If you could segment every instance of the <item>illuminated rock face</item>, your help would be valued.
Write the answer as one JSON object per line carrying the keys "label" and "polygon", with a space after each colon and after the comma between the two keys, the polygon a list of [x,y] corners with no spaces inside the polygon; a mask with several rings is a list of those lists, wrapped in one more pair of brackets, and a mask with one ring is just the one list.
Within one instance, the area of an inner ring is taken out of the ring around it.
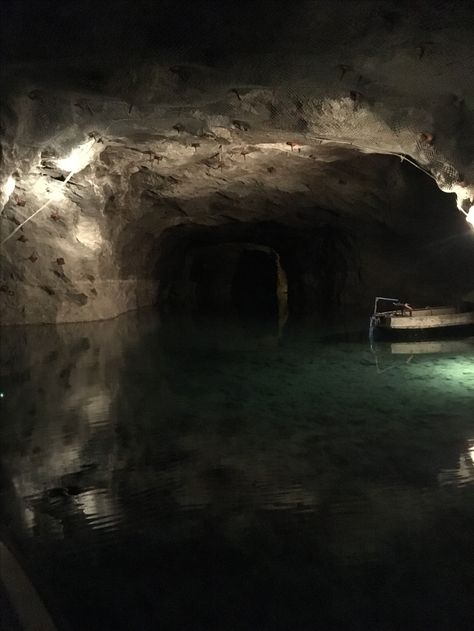
{"label": "illuminated rock face", "polygon": [[[112,58],[104,37],[96,42],[97,62],[81,48],[66,61],[7,65],[3,79],[8,96],[3,103],[3,182],[14,176],[15,188],[2,201],[0,259],[0,303],[2,323],[78,321],[107,318],[163,299],[173,281],[182,281],[187,252],[200,245],[252,240],[256,245],[305,252],[294,264],[294,283],[299,284],[301,310],[318,310],[318,306],[367,308],[373,295],[387,290],[426,301],[455,300],[468,291],[474,263],[465,220],[455,205],[467,211],[474,196],[474,117],[472,109],[472,31],[467,9],[460,6],[443,15],[427,8],[411,15],[396,3],[346,3],[344,21],[331,3],[300,3],[283,19],[259,9],[223,28],[214,11],[208,22],[187,37],[179,14],[151,15],[149,29],[159,20],[162,30],[182,36],[179,47],[151,44],[146,62],[126,55]],[[434,194],[427,176],[413,172],[395,155],[404,155],[427,171],[442,189],[457,195]],[[72,152],[87,142],[91,152],[66,184]],[[20,230],[17,226],[47,202],[47,206]],[[249,22],[259,36],[255,42],[248,33]],[[278,226],[273,232],[263,229],[269,222]],[[306,239],[314,239],[314,257]]]}

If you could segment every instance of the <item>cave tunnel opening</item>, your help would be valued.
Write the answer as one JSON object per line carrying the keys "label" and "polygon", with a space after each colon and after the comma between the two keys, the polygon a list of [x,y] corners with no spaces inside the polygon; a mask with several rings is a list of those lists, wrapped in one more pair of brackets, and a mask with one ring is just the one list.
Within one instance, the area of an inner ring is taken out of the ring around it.
{"label": "cave tunnel opening", "polygon": [[233,303],[241,316],[248,317],[261,317],[265,319],[272,319],[278,317],[278,283],[279,279],[278,268],[278,257],[275,252],[258,249],[246,249],[240,254],[232,281],[232,295]]}
{"label": "cave tunnel opening", "polygon": [[285,321],[289,318],[305,317],[308,313],[323,315],[337,306],[339,294],[347,279],[347,247],[342,234],[329,226],[305,227],[288,225],[274,221],[250,223],[234,223],[211,226],[188,225],[170,228],[163,235],[158,246],[159,252],[155,273],[159,281],[158,305],[162,314],[174,314],[233,315],[243,320],[256,319]]}
{"label": "cave tunnel opening", "polygon": [[271,248],[255,244],[225,243],[220,245],[198,248],[188,253],[189,263],[189,279],[193,286],[194,294],[193,309],[196,314],[209,315],[232,315],[242,318],[260,318],[266,320],[275,320],[286,310],[286,294],[284,284],[286,276],[280,265],[278,253]]}
{"label": "cave tunnel opening", "polygon": [[[284,199],[272,200],[270,191],[254,198],[249,191],[244,200],[222,201],[222,195],[194,199],[195,206],[214,214],[182,219],[163,228],[161,221],[162,206],[143,207],[141,218],[126,226],[118,244],[122,278],[154,279],[156,302],[161,315],[229,315],[269,317],[270,312],[290,321],[301,319],[335,321],[336,316],[361,318],[371,311],[375,295],[395,295],[419,305],[450,303],[470,289],[465,270],[472,262],[472,242],[467,224],[456,208],[456,197],[440,191],[432,179],[411,165],[386,156],[342,155],[324,172],[324,180],[318,180],[319,190],[332,192],[337,177],[337,194],[325,207],[308,195],[287,194]],[[174,202],[164,209],[170,212],[177,207]],[[278,278],[275,283],[275,260]]]}

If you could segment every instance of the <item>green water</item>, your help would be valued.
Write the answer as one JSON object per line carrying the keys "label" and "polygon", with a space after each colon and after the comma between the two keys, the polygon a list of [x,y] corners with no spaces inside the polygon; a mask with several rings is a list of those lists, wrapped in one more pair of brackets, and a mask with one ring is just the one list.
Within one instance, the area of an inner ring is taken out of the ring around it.
{"label": "green water", "polygon": [[414,347],[405,353],[387,343],[371,350],[363,330],[360,336],[316,326],[288,325],[281,331],[261,323],[244,326],[234,322],[160,322],[154,314],[145,312],[102,323],[7,329],[2,334],[1,361],[2,387],[0,434],[0,505],[4,537],[15,548],[62,629],[239,629],[254,630],[373,629],[467,629],[474,621],[474,340],[461,340],[439,347]]}

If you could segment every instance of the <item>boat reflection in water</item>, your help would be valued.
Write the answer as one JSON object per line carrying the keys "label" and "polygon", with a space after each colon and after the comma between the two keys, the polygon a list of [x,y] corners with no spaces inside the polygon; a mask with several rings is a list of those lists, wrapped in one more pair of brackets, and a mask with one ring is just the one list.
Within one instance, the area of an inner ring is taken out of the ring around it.
{"label": "boat reflection in water", "polygon": [[464,357],[474,353],[474,336],[463,339],[439,340],[411,341],[386,343],[388,342],[371,342],[370,348],[375,360],[375,364],[378,372],[384,372],[396,367],[402,359],[404,363],[411,363],[416,360],[416,356],[424,356],[437,355],[449,357],[449,355],[456,356],[460,355]]}
{"label": "boat reflection in water", "polygon": [[406,355],[437,354],[443,353],[460,354],[474,352],[474,337],[464,339],[446,340],[414,341],[412,342],[394,342],[390,344],[391,355]]}

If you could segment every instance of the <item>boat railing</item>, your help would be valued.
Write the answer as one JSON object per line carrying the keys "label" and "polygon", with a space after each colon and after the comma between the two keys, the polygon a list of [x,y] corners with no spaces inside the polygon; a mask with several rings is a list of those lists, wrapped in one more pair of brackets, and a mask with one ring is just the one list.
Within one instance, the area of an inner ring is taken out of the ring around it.
{"label": "boat railing", "polygon": [[373,316],[389,313],[387,312],[379,312],[378,309],[378,303],[381,302],[386,302],[394,304],[400,304],[400,299],[398,298],[394,298],[380,297],[380,296],[375,298]]}
{"label": "boat railing", "polygon": [[372,346],[374,335],[374,331],[379,321],[380,316],[385,315],[392,315],[398,312],[393,310],[385,312],[378,312],[378,306],[379,302],[387,302],[393,304],[400,304],[400,298],[392,298],[377,296],[374,303],[374,310],[369,323],[369,339]]}

